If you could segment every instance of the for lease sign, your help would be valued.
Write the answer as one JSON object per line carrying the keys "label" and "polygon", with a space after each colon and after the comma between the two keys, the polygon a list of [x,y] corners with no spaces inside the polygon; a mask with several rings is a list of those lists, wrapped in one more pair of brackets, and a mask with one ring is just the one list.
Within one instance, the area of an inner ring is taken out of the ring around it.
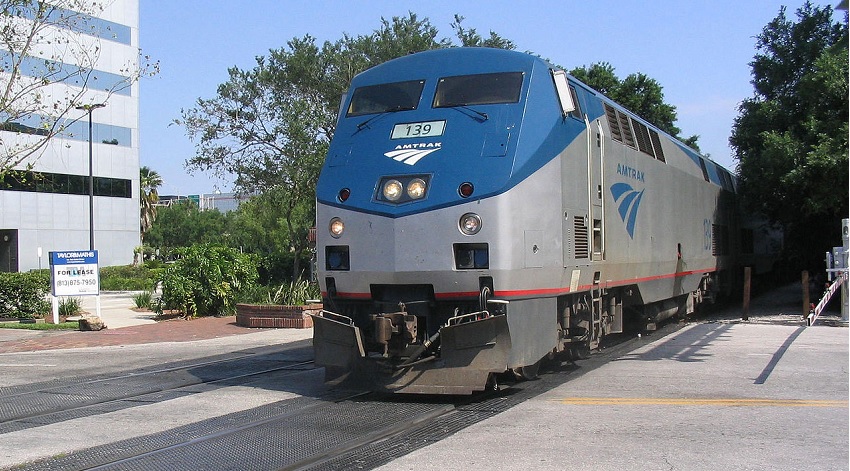
{"label": "for lease sign", "polygon": [[98,251],[58,251],[50,252],[52,295],[57,296],[99,295]]}

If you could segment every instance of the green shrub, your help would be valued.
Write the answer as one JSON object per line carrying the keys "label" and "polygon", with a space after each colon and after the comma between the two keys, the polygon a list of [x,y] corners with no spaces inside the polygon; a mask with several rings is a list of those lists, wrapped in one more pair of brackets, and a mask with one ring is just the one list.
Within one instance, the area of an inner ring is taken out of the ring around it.
{"label": "green shrub", "polygon": [[[275,251],[261,255],[258,264],[259,282],[263,285],[272,286],[289,283],[292,279],[293,266],[295,262],[295,254],[292,252],[279,252]],[[303,271],[309,268],[311,261],[311,253],[305,250],[301,255],[299,264]]]}
{"label": "green shrub", "polygon": [[102,267],[100,270],[100,286],[101,290],[110,291],[127,291],[150,290],[154,285],[158,272],[147,267],[147,265],[139,266],[125,265],[127,266],[118,266]]}
{"label": "green shrub", "polygon": [[81,299],[77,297],[67,297],[65,298],[59,298],[58,312],[60,316],[73,316],[79,314],[81,311]]}
{"label": "green shrub", "polygon": [[311,300],[320,299],[321,293],[318,284],[304,280],[296,281],[281,285],[276,291],[269,293],[269,304],[292,305],[301,305],[306,304],[307,300]]}
{"label": "green shrub", "polygon": [[45,299],[50,291],[50,276],[46,270],[25,273],[0,273],[0,315],[24,318],[31,318],[40,316],[50,311],[50,303]]}
{"label": "green shrub", "polygon": [[217,315],[232,315],[235,311],[236,300],[240,292],[254,285],[258,278],[256,257],[246,254],[242,254],[231,248],[209,244],[198,244],[177,250],[178,260],[167,267],[160,277],[162,285],[162,297],[157,309],[160,314],[163,309],[178,309],[187,317]]}
{"label": "green shrub", "polygon": [[146,260],[143,265],[146,268],[150,270],[155,269],[163,268],[166,264],[162,261],[157,259],[149,259],[151,260]]}
{"label": "green shrub", "polygon": [[253,284],[244,288],[239,291],[237,295],[237,303],[260,304],[264,304],[269,303],[270,294],[270,290],[268,287],[258,284]]}
{"label": "green shrub", "polygon": [[135,303],[136,308],[143,309],[150,309],[152,306],[153,294],[149,291],[144,291],[133,296],[134,305]]}

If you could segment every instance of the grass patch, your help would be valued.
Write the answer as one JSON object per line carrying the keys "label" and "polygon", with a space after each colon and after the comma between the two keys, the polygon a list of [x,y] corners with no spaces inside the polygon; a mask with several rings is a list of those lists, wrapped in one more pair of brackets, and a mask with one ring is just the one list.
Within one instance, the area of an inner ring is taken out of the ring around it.
{"label": "grass patch", "polygon": [[58,324],[52,324],[40,322],[34,323],[0,323],[0,328],[13,329],[40,330],[75,330],[79,329],[79,323],[75,321],[71,322],[66,322]]}

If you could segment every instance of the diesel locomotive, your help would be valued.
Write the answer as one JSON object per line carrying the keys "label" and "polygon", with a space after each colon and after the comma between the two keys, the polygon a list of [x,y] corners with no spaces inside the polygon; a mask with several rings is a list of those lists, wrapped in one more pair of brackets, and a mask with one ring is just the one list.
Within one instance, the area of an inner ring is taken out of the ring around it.
{"label": "diesel locomotive", "polygon": [[325,309],[314,318],[315,362],[326,369],[326,381],[364,380],[372,389],[408,393],[467,394],[493,386],[495,375],[510,371],[523,378],[535,378],[541,359],[561,351],[580,358],[598,346],[601,338],[635,324],[643,329],[670,316],[687,314],[731,285],[744,264],[767,268],[757,254],[756,228],[739,214],[735,179],[730,172],[537,56],[517,52],[484,48],[449,48],[413,54],[381,64],[356,76],[343,99],[334,136],[317,184],[317,269]]}

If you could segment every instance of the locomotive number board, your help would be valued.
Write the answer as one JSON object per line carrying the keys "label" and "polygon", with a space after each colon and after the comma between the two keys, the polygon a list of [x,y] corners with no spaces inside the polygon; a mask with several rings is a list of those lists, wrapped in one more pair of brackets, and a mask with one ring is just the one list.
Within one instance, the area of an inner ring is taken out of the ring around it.
{"label": "locomotive number board", "polygon": [[442,136],[445,128],[445,120],[433,121],[397,124],[393,127],[391,139],[420,138],[425,137]]}

